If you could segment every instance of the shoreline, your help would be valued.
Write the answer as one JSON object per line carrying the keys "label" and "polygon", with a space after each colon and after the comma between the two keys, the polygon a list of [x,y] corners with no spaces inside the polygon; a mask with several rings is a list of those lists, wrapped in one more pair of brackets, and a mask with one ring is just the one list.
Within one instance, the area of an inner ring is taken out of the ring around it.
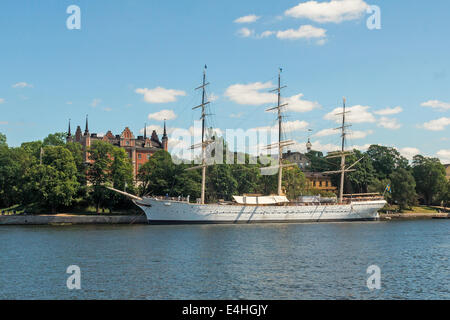
{"label": "shoreline", "polygon": [[[0,216],[0,226],[3,225],[88,225],[111,224],[115,225],[124,224],[148,224],[145,215],[91,215],[69,214],[49,214],[47,215],[4,215]],[[450,214],[448,213],[398,213],[394,214],[381,214],[379,221],[406,220],[442,219],[450,219]]]}

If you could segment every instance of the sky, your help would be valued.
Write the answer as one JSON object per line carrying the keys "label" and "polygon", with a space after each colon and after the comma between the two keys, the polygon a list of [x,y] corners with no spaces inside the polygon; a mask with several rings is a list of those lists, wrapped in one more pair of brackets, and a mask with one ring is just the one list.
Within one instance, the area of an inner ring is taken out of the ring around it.
{"label": "sky", "polygon": [[[210,102],[208,124],[223,133],[228,129],[252,130],[271,127],[276,124],[275,114],[264,111],[276,103],[276,96],[269,91],[277,85],[278,70],[282,67],[283,101],[289,103],[285,109],[285,137],[297,141],[290,149],[302,151],[309,136],[315,150],[332,151],[339,147],[340,137],[335,129],[341,120],[334,115],[340,111],[344,95],[347,101],[349,129],[347,148],[355,147],[364,150],[371,144],[394,146],[410,160],[416,153],[439,158],[445,163],[450,163],[450,45],[448,40],[450,3],[446,0],[422,1],[393,0],[269,1],[262,0],[228,1],[203,0],[181,1],[148,1],[65,0],[29,1],[18,0],[0,2],[0,132],[6,134],[9,146],[19,146],[23,142],[42,139],[50,133],[66,131],[70,118],[73,132],[78,124],[84,129],[85,118],[88,113],[90,132],[120,134],[127,125],[136,135],[142,135],[144,124],[151,130],[156,129],[160,137],[164,118],[170,134],[177,128],[190,128],[200,116],[199,111],[191,108],[201,103],[201,91],[193,90],[201,84],[204,65],[207,64],[208,96]],[[79,20],[76,11],[67,10],[73,4],[80,9]],[[170,146],[176,145],[175,138],[171,137]]]}

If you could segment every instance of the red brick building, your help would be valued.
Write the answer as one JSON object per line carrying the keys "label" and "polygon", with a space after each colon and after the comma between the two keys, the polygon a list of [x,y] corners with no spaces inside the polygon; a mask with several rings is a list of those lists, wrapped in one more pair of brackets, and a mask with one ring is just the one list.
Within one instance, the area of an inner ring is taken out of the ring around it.
{"label": "red brick building", "polygon": [[135,178],[141,166],[149,160],[154,153],[160,150],[168,150],[168,139],[165,121],[164,124],[164,130],[162,139],[160,140],[155,130],[154,129],[150,137],[147,137],[146,127],[144,130],[144,135],[135,137],[131,130],[127,126],[120,135],[114,135],[110,130],[103,136],[99,136],[95,133],[90,133],[88,127],[88,118],[86,117],[85,131],[82,133],[81,127],[78,125],[74,136],[72,136],[70,122],[66,139],[67,142],[75,142],[79,143],[83,146],[85,162],[90,162],[89,156],[87,150],[91,145],[93,141],[105,141],[122,148],[126,151],[132,163]]}

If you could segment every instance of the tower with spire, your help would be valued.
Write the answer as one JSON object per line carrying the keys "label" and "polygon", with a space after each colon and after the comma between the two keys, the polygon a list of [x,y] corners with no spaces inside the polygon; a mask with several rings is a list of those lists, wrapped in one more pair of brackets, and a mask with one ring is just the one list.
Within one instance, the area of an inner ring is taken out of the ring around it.
{"label": "tower with spire", "polygon": [[310,141],[310,138],[308,138],[308,142],[306,144],[306,149],[308,153],[312,150],[312,145]]}
{"label": "tower with spire", "polygon": [[164,128],[162,140],[161,139],[163,149],[166,151],[168,151],[168,138],[166,128],[166,119],[164,119]]}
{"label": "tower with spire", "polygon": [[135,137],[132,131],[127,127],[119,134],[114,135],[111,131],[107,131],[107,133],[102,135],[97,135],[97,133],[90,133],[89,128],[88,115],[86,115],[84,133],[79,124],[76,128],[76,132],[72,135],[71,128],[71,119],[69,119],[68,130],[66,137],[66,142],[73,142],[81,144],[83,151],[83,159],[86,164],[91,163],[93,161],[89,156],[89,149],[94,142],[99,141],[107,142],[117,147],[125,149],[132,163],[134,178],[138,175],[140,168],[151,158],[153,154],[160,150],[168,150],[168,138],[166,124],[164,120],[164,130],[162,139],[159,139],[156,129],[147,133],[147,124],[145,123],[143,130],[141,129],[142,136]]}
{"label": "tower with spire", "polygon": [[68,130],[68,132],[66,137],[66,141],[67,143],[69,142],[73,142],[73,138],[71,134],[71,122],[70,124],[71,119],[69,119]]}

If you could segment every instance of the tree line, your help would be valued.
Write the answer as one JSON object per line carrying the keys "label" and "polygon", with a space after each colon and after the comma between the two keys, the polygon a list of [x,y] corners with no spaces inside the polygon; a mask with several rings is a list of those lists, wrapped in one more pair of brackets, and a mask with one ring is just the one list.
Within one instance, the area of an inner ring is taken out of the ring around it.
{"label": "tree line", "polygon": [[[191,164],[174,164],[170,154],[162,150],[157,152],[140,168],[137,176],[133,177],[133,167],[127,153],[124,149],[102,141],[94,141],[88,150],[89,159],[85,162],[84,151],[79,143],[65,142],[65,133],[50,134],[44,140],[23,143],[18,147],[8,147],[6,136],[0,133],[0,208],[5,208],[15,205],[22,205],[35,212],[40,212],[92,207],[98,212],[106,209],[113,210],[133,208],[133,204],[123,196],[106,189],[104,184],[133,194],[146,195],[190,196],[192,201],[201,196],[201,170],[186,170]],[[411,163],[394,148],[376,145],[372,145],[365,153],[357,150],[345,159],[348,165],[360,160],[354,167],[355,171],[345,175],[344,193],[358,193],[375,192],[384,193],[387,200],[403,209],[419,203],[430,205],[450,204],[450,183],[445,176],[445,169],[438,159],[416,155]],[[233,195],[242,194],[272,194],[277,192],[277,175],[260,175],[261,164],[249,164],[249,156],[245,154],[246,160],[245,164],[220,164],[207,167],[206,195],[207,201],[214,202],[220,199],[231,200]],[[290,200],[302,195],[314,194],[331,195],[318,190],[312,189],[298,165],[283,169],[283,189]],[[305,155],[311,160],[311,171],[319,172],[336,170],[340,164],[340,159],[326,158],[321,152],[311,151]],[[339,176],[332,176],[333,185],[338,186]],[[391,192],[384,192],[387,185],[391,185]]]}

